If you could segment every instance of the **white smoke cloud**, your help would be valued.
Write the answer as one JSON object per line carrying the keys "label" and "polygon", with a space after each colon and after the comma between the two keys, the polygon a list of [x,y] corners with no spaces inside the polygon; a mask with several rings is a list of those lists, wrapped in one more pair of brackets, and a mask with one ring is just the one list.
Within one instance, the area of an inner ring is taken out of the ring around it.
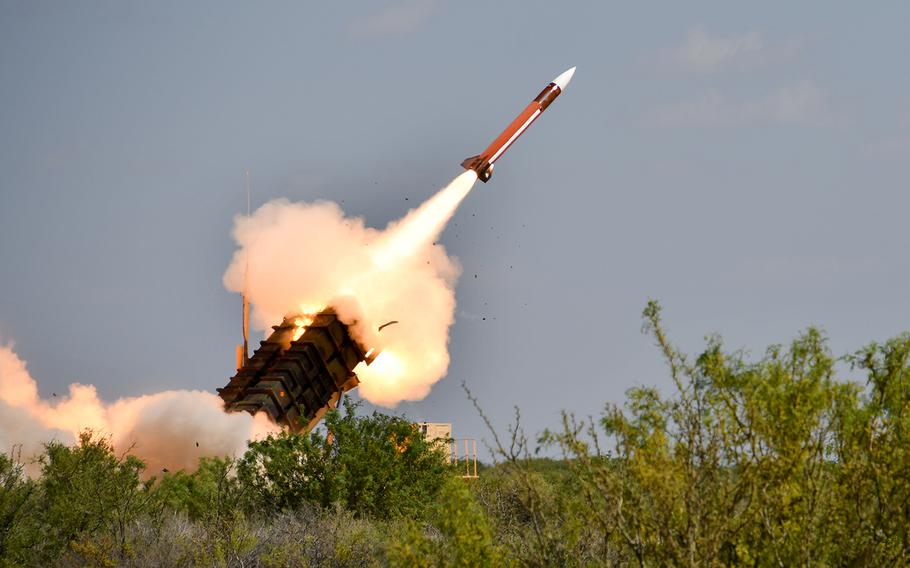
{"label": "white smoke cloud", "polygon": [[[234,234],[240,246],[223,280],[230,290],[241,291],[247,278],[253,307],[253,323],[263,330],[287,314],[332,306],[363,344],[384,350],[369,368],[362,364],[356,370],[361,379],[361,394],[374,403],[388,406],[424,397],[448,369],[448,330],[454,320],[454,285],[460,273],[460,265],[433,242],[478,178],[469,170],[418,208],[382,231],[366,227],[362,219],[346,217],[336,203],[293,203],[281,199],[265,204],[249,218],[237,218]],[[49,440],[72,444],[86,428],[110,439],[117,452],[129,452],[145,460],[149,476],[164,470],[194,469],[202,456],[237,455],[245,451],[248,441],[279,430],[264,414],[224,413],[221,399],[211,392],[174,390],[104,402],[93,385],[71,384],[66,395],[47,400],[40,397],[37,383],[11,345],[0,345],[0,452],[19,450],[26,461],[38,455]],[[390,320],[401,322],[378,333],[377,327]]]}
{"label": "white smoke cloud", "polygon": [[693,100],[679,102],[656,109],[645,120],[647,125],[660,127],[685,127],[689,126],[710,127],[730,127],[760,125],[801,125],[820,126],[830,122],[825,110],[823,92],[811,81],[802,81],[795,84],[778,89],[760,98],[741,101],[730,100],[718,91],[711,91]]}
{"label": "white smoke cloud", "polygon": [[29,459],[39,454],[45,443],[53,440],[65,443],[73,443],[81,430],[90,429],[101,435],[109,437],[118,452],[128,451],[146,461],[148,474],[155,474],[164,468],[174,470],[195,468],[201,456],[237,455],[245,451],[247,440],[259,438],[278,429],[262,415],[254,417],[244,413],[227,414],[222,409],[222,402],[215,394],[198,391],[167,391],[145,396],[124,398],[109,404],[101,401],[93,385],[71,384],[67,395],[47,400],[39,398],[37,383],[28,372],[26,364],[9,345],[0,345],[0,451],[8,452],[19,446],[23,458]]}
{"label": "white smoke cloud", "polygon": [[[253,309],[253,323],[263,330],[287,314],[333,306],[363,344],[384,350],[372,365],[357,367],[363,396],[376,404],[392,406],[403,400],[421,399],[447,371],[449,360],[447,345],[455,308],[454,286],[461,267],[433,242],[475,182],[477,175],[469,170],[428,201],[382,231],[366,227],[362,219],[346,217],[336,203],[297,203],[279,200],[265,204],[249,218],[237,218],[234,236],[241,245],[223,279],[230,290],[241,291],[247,277]],[[110,439],[117,452],[129,452],[146,461],[148,475],[167,470],[194,469],[202,456],[238,455],[245,450],[248,441],[279,430],[264,414],[225,413],[219,396],[203,391],[167,391],[104,403],[93,385],[71,384],[66,395],[42,400],[36,381],[10,345],[0,345],[0,451],[9,452],[18,447],[26,460],[38,455],[49,440],[72,444],[86,428]],[[378,333],[378,326],[390,320],[400,321]]]}
{"label": "white smoke cloud", "polygon": [[[264,331],[290,313],[309,313],[332,305],[366,347],[382,348],[382,352],[371,366],[360,365],[356,371],[361,380],[360,392],[368,401],[391,408],[403,400],[419,400],[427,395],[432,385],[444,376],[448,368],[448,331],[454,320],[455,302],[454,287],[461,270],[459,264],[434,242],[477,179],[475,172],[467,171],[418,208],[382,230],[366,227],[362,218],[346,217],[338,205],[332,202],[294,203],[281,199],[268,202],[248,217],[237,217],[233,235],[240,246],[223,278],[227,289],[241,293],[246,283],[253,310],[251,324]],[[392,319],[399,322],[378,333],[376,328]]]}
{"label": "white smoke cloud", "polygon": [[692,74],[705,75],[727,71],[744,70],[750,71],[783,63],[793,59],[801,52],[804,46],[804,40],[800,38],[778,39],[767,41],[763,34],[755,30],[739,34],[717,34],[709,32],[702,26],[691,28],[682,43],[660,50],[655,61],[663,68]]}
{"label": "white smoke cloud", "polygon": [[439,11],[439,0],[404,0],[390,3],[377,12],[366,17],[355,20],[351,25],[350,32],[355,38],[372,39],[402,36],[413,32],[419,29],[435,14]]}
{"label": "white smoke cloud", "polygon": [[766,48],[760,34],[754,31],[740,35],[723,37],[710,35],[701,27],[697,27],[690,30],[685,41],[680,45],[667,52],[666,57],[678,67],[685,70],[705,73],[717,70],[723,67],[742,60],[755,57]]}

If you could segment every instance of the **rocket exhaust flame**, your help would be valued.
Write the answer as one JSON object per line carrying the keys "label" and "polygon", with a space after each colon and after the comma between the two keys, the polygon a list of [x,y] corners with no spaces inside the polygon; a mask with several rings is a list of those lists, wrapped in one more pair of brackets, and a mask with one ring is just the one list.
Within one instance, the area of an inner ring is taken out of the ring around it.
{"label": "rocket exhaust flame", "polygon": [[[474,172],[466,172],[421,206],[382,231],[366,227],[360,218],[346,218],[336,204],[327,202],[304,204],[278,200],[266,204],[248,218],[241,217],[236,220],[235,235],[241,245],[223,279],[230,290],[248,290],[253,310],[253,325],[263,330],[287,313],[297,314],[294,335],[302,336],[313,315],[332,305],[345,322],[358,321],[351,329],[362,343],[372,348],[366,360],[377,357],[370,366],[362,364],[357,368],[362,396],[375,403],[392,407],[400,401],[423,398],[448,369],[448,329],[454,320],[454,285],[460,272],[459,264],[433,243],[476,180]],[[25,364],[9,346],[0,345],[0,447],[4,451],[21,444],[23,457],[35,457],[49,440],[72,443],[85,428],[109,437],[118,451],[129,450],[146,462],[148,475],[196,467],[201,456],[240,455],[249,441],[279,430],[264,414],[224,413],[222,400],[214,393],[187,390],[167,391],[104,403],[93,385],[72,384],[67,395],[45,400],[39,397],[37,383],[29,374]],[[378,326],[396,319],[403,323],[389,326],[378,332]]]}
{"label": "rocket exhaust flame", "polygon": [[377,243],[377,250],[373,257],[373,262],[383,268],[387,267],[410,255],[439,235],[461,202],[472,188],[477,179],[477,174],[472,170],[468,170],[461,174],[445,188],[401,220],[389,226],[384,235]]}
{"label": "rocket exhaust flame", "polygon": [[[428,200],[382,230],[366,227],[362,218],[347,218],[337,204],[329,202],[294,203],[281,199],[266,203],[249,217],[236,218],[234,236],[240,246],[224,277],[228,290],[241,291],[246,258],[250,259],[248,276],[254,326],[264,330],[287,315],[301,313],[300,306],[331,306],[361,344],[378,353],[371,365],[360,364],[356,369],[362,396],[374,404],[392,407],[404,400],[418,400],[427,395],[432,385],[444,376],[448,367],[448,329],[454,321],[454,285],[461,271],[457,261],[447,255],[444,248],[433,244],[477,180],[477,174],[469,169]],[[379,330],[380,325],[399,319],[399,324]]]}
{"label": "rocket exhaust flame", "polygon": [[[466,171],[416,209],[381,230],[367,227],[362,218],[347,218],[337,204],[331,202],[293,203],[281,198],[265,204],[254,213],[235,219],[234,236],[239,246],[223,278],[226,288],[244,294],[244,341],[247,335],[246,306],[253,305],[253,325],[263,330],[286,316],[293,316],[293,341],[305,335],[307,326],[316,326],[314,316],[331,307],[353,340],[367,348],[366,359],[355,368],[363,397],[375,404],[392,407],[403,400],[419,400],[448,372],[448,333],[455,316],[454,288],[461,266],[434,242],[479,178],[487,182],[495,162],[565,88],[574,73],[574,67],[553,80],[482,154],[464,160]],[[195,467],[201,455],[226,455],[242,452],[248,440],[278,429],[263,414],[225,413],[218,395],[197,391],[168,391],[103,403],[92,385],[71,384],[69,395],[49,402],[39,398],[37,385],[11,347],[0,345],[0,447],[22,444],[24,455],[35,455],[48,440],[74,441],[78,433],[87,427],[109,436],[118,450],[132,449],[149,465],[149,472]],[[238,351],[238,368],[247,361],[245,341]]]}

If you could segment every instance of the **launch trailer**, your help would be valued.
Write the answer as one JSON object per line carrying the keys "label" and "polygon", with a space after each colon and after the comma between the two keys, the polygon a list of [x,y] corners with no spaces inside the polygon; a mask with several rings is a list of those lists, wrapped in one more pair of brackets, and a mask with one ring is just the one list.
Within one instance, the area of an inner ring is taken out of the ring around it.
{"label": "launch trailer", "polygon": [[336,407],[342,394],[356,387],[360,383],[353,369],[362,361],[367,360],[369,353],[351,335],[347,326],[339,320],[334,311],[330,308],[312,317],[301,333],[301,317],[286,317],[274,330],[224,387],[217,390],[227,411],[246,411],[253,414],[263,410],[278,424],[286,426],[293,432],[306,432],[312,429],[329,409]]}

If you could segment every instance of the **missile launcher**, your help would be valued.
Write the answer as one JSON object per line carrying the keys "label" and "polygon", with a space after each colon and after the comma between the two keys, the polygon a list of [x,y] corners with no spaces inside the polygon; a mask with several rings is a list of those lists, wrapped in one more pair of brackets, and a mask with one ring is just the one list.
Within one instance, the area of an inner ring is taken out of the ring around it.
{"label": "missile launcher", "polygon": [[358,385],[359,381],[353,370],[361,361],[372,362],[375,354],[367,350],[353,338],[348,328],[330,308],[312,317],[302,326],[302,317],[286,317],[279,326],[273,326],[273,332],[241,367],[225,387],[217,389],[227,411],[246,411],[253,414],[264,410],[276,424],[287,426],[293,432],[306,432],[312,429],[329,409],[336,407],[342,395]]}

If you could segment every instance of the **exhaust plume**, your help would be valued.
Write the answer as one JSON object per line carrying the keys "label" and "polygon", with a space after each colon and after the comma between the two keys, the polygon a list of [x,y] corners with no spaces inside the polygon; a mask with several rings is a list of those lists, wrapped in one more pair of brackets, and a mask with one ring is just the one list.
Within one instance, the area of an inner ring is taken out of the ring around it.
{"label": "exhaust plume", "polygon": [[[448,334],[455,312],[454,287],[461,270],[457,260],[448,256],[444,248],[434,242],[476,181],[478,175],[469,169],[417,208],[380,230],[365,226],[363,218],[346,216],[335,202],[293,203],[283,198],[267,202],[250,216],[236,218],[233,235],[239,246],[223,278],[226,289],[242,293],[244,286],[253,307],[252,325],[264,331],[287,315],[315,313],[331,305],[362,345],[382,351],[373,363],[357,367],[361,395],[374,404],[392,407],[404,400],[419,400],[428,394],[432,385],[444,376],[449,365]],[[378,332],[378,327],[394,319],[399,322]]]}
{"label": "exhaust plume", "polygon": [[[214,394],[198,391],[166,391],[144,396],[123,398],[112,403],[101,402],[93,385],[71,384],[67,395],[47,400],[39,398],[37,382],[29,375],[26,364],[9,345],[0,345],[0,451],[7,452],[19,445],[26,460],[40,454],[44,443],[54,440],[68,444],[73,443],[81,431],[88,429],[109,437],[118,453],[128,451],[146,461],[148,475],[155,475],[164,468],[171,470],[195,469],[201,456],[237,455],[245,451],[247,441],[278,430],[263,414],[255,417],[245,413],[226,414],[222,409],[222,401]],[[33,463],[29,473],[37,473]]]}
{"label": "exhaust plume", "polygon": [[[366,227],[362,218],[347,218],[337,204],[331,202],[293,203],[283,199],[270,201],[249,216],[236,219],[234,235],[240,246],[223,279],[228,289],[241,292],[248,269],[248,290],[253,308],[253,324],[263,330],[292,313],[314,313],[331,305],[363,345],[382,350],[371,366],[358,366],[361,394],[373,403],[391,407],[401,401],[423,398],[448,369],[448,330],[454,320],[454,288],[461,266],[434,242],[478,178],[475,172],[467,170],[426,202],[382,230]],[[73,443],[85,428],[110,438],[117,452],[129,452],[146,461],[148,475],[167,470],[195,469],[201,456],[237,455],[245,451],[247,442],[279,430],[264,414],[224,413],[221,399],[212,392],[176,390],[120,399],[110,403],[102,401],[93,385],[71,384],[67,394],[43,400],[24,362],[9,345],[0,345],[0,451],[9,451],[18,445],[24,458],[38,456],[47,442]],[[398,322],[379,331],[380,326],[394,320]],[[30,473],[36,473],[37,464],[31,464]]]}

